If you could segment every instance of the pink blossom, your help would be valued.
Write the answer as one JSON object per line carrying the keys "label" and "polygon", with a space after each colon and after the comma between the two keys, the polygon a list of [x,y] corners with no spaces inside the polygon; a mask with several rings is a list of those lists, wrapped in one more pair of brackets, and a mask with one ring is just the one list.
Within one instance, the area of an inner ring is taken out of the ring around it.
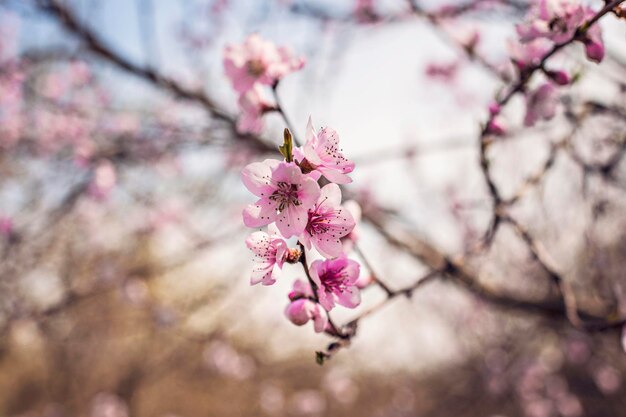
{"label": "pink blossom", "polygon": [[299,326],[303,325],[311,319],[314,323],[314,328],[316,332],[322,332],[326,327],[328,320],[327,316],[318,304],[313,301],[314,294],[309,283],[297,278],[293,285],[293,289],[289,294],[290,303],[285,310],[285,314],[291,322]]}
{"label": "pink blossom", "polygon": [[525,126],[531,126],[541,119],[548,120],[554,117],[559,100],[558,92],[555,86],[551,83],[545,83],[526,94],[526,113],[524,121]]}
{"label": "pink blossom", "polygon": [[507,129],[505,125],[498,115],[487,122],[486,133],[495,136],[503,136],[507,133]]}
{"label": "pink blossom", "polygon": [[293,163],[282,162],[275,160],[266,160],[247,165],[242,172],[242,181],[249,191],[260,198],[254,205],[250,205],[244,209],[243,214],[244,224],[249,227],[260,227],[275,222],[281,234],[286,238],[301,234],[307,225],[308,211],[315,204],[320,194],[320,188],[315,180],[303,174],[298,166]]}
{"label": "pink blossom", "polygon": [[115,168],[111,162],[106,159],[98,164],[94,171],[93,178],[88,188],[88,192],[91,197],[97,200],[105,200],[109,195],[115,186],[116,182],[117,182]]}
{"label": "pink blossom", "polygon": [[244,93],[249,90],[256,84],[272,85],[291,72],[301,69],[304,64],[304,59],[294,57],[289,49],[282,47],[276,47],[272,42],[264,40],[257,34],[251,34],[242,45],[227,45],[224,51],[224,67],[227,75],[232,82],[234,89],[239,93]]}
{"label": "pink blossom", "polygon": [[374,0],[355,0],[354,11],[354,15],[356,19],[359,23],[372,23],[378,21],[379,17],[375,10]]}
{"label": "pink blossom", "polygon": [[547,39],[540,38],[526,43],[521,43],[512,41],[508,43],[508,48],[511,58],[519,70],[538,65],[543,57],[547,54],[551,47],[551,43]]}
{"label": "pink blossom", "polygon": [[327,260],[317,260],[313,262],[310,269],[311,277],[317,286],[317,293],[320,304],[328,311],[332,309],[336,303],[349,308],[354,308],[360,304],[360,294],[359,289],[355,285],[359,277],[360,271],[360,264],[343,256],[342,256],[335,259]]}
{"label": "pink blossom", "polygon": [[237,130],[241,133],[250,133],[259,134],[264,127],[264,123],[262,117],[265,112],[273,106],[263,97],[263,91],[259,85],[255,85],[245,93],[240,96],[238,100],[239,107],[242,113],[237,122]]}
{"label": "pink blossom", "polygon": [[572,38],[578,27],[584,23],[586,15],[584,6],[568,0],[539,0],[530,10],[526,19],[526,23],[517,26],[516,28],[521,42],[526,42],[531,41],[537,38],[544,37],[549,39],[556,43],[566,42]]}
{"label": "pink blossom", "polygon": [[459,65],[459,61],[455,61],[448,63],[432,63],[427,66],[425,72],[428,77],[438,80],[442,82],[452,82],[455,80],[458,73]]}
{"label": "pink blossom", "polygon": [[280,274],[280,270],[286,260],[288,248],[287,244],[283,238],[275,233],[269,234],[260,230],[251,234],[246,240],[246,245],[254,254],[253,260],[255,264],[252,273],[250,281],[252,286],[261,283],[264,285],[271,285],[275,283]]}
{"label": "pink blossom", "polygon": [[570,76],[564,71],[560,70],[555,71],[545,70],[545,74],[553,81],[557,84],[562,86],[568,84],[572,81],[571,80]]}
{"label": "pink blossom", "polygon": [[326,315],[320,305],[309,299],[305,298],[300,298],[289,303],[285,310],[286,317],[295,325],[300,326],[306,324],[309,320],[313,320],[314,328],[315,332],[319,333],[325,330],[328,320]]}
{"label": "pink blossom", "polygon": [[346,175],[354,170],[354,163],[344,157],[342,151],[339,147],[339,139],[337,134],[333,129],[327,128],[322,128],[318,134],[313,127],[311,118],[309,118],[306,131],[306,142],[302,150],[299,150],[293,154],[296,158],[300,158],[300,164],[305,171],[316,171],[332,182],[340,184],[346,184],[353,181]]}
{"label": "pink blossom", "polygon": [[601,62],[604,57],[605,51],[602,35],[601,27],[597,23],[587,30],[585,39],[583,41],[585,48],[586,55],[588,59],[597,63]]}
{"label": "pink blossom", "polygon": [[[533,41],[539,38],[546,38],[557,44],[569,41],[575,37],[579,28],[583,27],[586,22],[595,16],[596,12],[589,7],[569,0],[541,0],[530,10],[525,23],[516,27],[520,41],[524,43]],[[587,56],[591,61],[600,62],[604,56],[604,46],[602,38],[602,31],[599,25],[595,24],[589,28],[580,39],[585,46]]]}
{"label": "pink blossom", "polygon": [[341,206],[341,190],[337,184],[331,183],[323,187],[319,198],[315,205],[308,211],[308,221],[302,239],[302,243],[310,250],[311,244],[324,256],[328,258],[340,256],[342,252],[342,247],[341,238],[349,234],[356,224],[349,211]]}
{"label": "pink blossom", "polygon": [[301,279],[297,279],[293,284],[293,289],[288,295],[289,299],[292,301],[302,298],[313,298],[314,294],[309,283]]}
{"label": "pink blossom", "polygon": [[14,227],[13,221],[10,217],[6,216],[0,216],[0,236],[7,237],[7,238],[12,236]]}

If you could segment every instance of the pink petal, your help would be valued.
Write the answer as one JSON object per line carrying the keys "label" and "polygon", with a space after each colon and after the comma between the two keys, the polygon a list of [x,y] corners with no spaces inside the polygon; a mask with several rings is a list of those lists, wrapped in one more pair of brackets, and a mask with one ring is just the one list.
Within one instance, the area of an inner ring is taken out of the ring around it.
{"label": "pink petal", "polygon": [[315,180],[309,177],[305,177],[301,184],[301,188],[299,194],[301,205],[306,211],[315,205],[321,193],[319,185]]}
{"label": "pink petal", "polygon": [[248,190],[259,197],[266,193],[271,193],[271,180],[272,171],[280,162],[276,160],[267,159],[262,162],[255,162],[248,165],[242,170],[241,175],[242,181]]}
{"label": "pink petal", "polygon": [[290,204],[277,216],[276,224],[280,232],[286,239],[296,235],[300,235],[306,227],[308,216],[306,209],[301,206],[297,207]]}
{"label": "pink petal", "polygon": [[338,304],[348,308],[354,308],[358,306],[361,301],[360,292],[356,286],[352,286],[354,287],[349,287],[342,293],[338,297]]}
{"label": "pink petal", "polygon": [[327,179],[332,182],[339,184],[347,184],[352,182],[352,179],[347,175],[342,173],[338,170],[321,166],[317,170]]}
{"label": "pink petal", "polygon": [[269,200],[265,201],[263,200],[259,200],[256,205],[249,205],[243,209],[243,220],[245,225],[252,228],[261,227],[273,222],[276,218],[275,206],[272,207],[270,203],[273,203]]}
{"label": "pink petal", "polygon": [[320,207],[337,207],[341,204],[342,196],[340,187],[336,184],[330,183],[321,188],[320,196],[319,199],[320,203]]}
{"label": "pink petal", "polygon": [[341,255],[343,251],[343,246],[340,239],[327,238],[326,236],[322,236],[318,237],[314,237],[313,241],[316,248],[321,255],[327,258],[332,258],[337,257]]}

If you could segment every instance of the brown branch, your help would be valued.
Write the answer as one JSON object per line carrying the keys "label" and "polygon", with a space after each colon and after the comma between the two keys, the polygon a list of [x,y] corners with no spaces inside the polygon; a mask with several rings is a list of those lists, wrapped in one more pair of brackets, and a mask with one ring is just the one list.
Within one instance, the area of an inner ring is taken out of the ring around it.
{"label": "brown branch", "polygon": [[[504,292],[481,282],[481,278],[464,265],[463,259],[454,259],[446,255],[415,234],[401,227],[394,227],[386,216],[382,215],[382,211],[368,211],[363,214],[364,220],[368,221],[381,236],[391,245],[409,254],[434,271],[438,271],[443,278],[462,287],[480,299],[500,308],[524,313],[528,313],[550,318],[556,318],[561,319],[568,316],[567,307],[562,299],[537,300],[520,298]],[[577,308],[577,314],[584,322],[583,328],[588,331],[601,331],[621,328],[626,322],[626,318],[617,320],[605,317],[600,317]]]}

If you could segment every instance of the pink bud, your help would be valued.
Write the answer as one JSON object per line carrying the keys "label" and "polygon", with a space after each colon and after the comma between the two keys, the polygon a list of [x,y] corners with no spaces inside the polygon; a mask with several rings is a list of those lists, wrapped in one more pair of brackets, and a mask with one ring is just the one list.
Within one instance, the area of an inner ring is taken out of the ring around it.
{"label": "pink bud", "polygon": [[597,63],[599,63],[603,60],[605,52],[604,45],[600,42],[595,42],[591,40],[587,40],[585,43],[585,48],[586,54],[588,59]]}
{"label": "pink bud", "polygon": [[501,106],[496,102],[491,102],[488,107],[488,108],[490,115],[494,116],[499,114],[501,110]]}
{"label": "pink bud", "polygon": [[560,70],[558,71],[546,71],[546,75],[557,84],[560,85],[565,85],[570,84],[571,80],[569,76],[566,72]]}
{"label": "pink bud", "polygon": [[506,134],[506,129],[497,118],[495,118],[490,121],[489,122],[487,126],[486,133],[491,134],[497,136],[502,136]]}

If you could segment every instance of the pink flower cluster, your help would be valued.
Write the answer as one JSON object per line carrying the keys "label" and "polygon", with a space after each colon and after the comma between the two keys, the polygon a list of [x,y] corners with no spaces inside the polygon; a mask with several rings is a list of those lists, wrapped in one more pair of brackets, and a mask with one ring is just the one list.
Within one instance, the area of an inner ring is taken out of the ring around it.
{"label": "pink flower cluster", "polygon": [[517,26],[520,43],[531,43],[539,39],[546,39],[556,44],[567,42],[576,36],[584,45],[588,59],[598,63],[604,58],[604,47],[601,28],[597,24],[581,31],[586,21],[590,20],[597,13],[588,6],[580,4],[575,0],[539,0],[531,9],[525,23]]}
{"label": "pink flower cluster", "polygon": [[[595,62],[600,62],[604,56],[604,47],[601,28],[597,23],[588,27],[587,22],[593,18],[596,12],[588,6],[580,4],[575,0],[537,0],[530,10],[524,23],[517,25],[518,40],[509,45],[511,57],[522,78],[535,70],[540,69],[546,77],[546,81],[531,89],[524,89],[526,105],[526,113],[524,119],[524,126],[532,126],[540,120],[550,120],[555,116],[559,101],[559,94],[557,86],[563,86],[571,83],[571,78],[564,70],[551,70],[544,67],[542,61],[555,45],[561,45],[574,40],[582,42],[585,47],[587,58]],[[502,134],[504,129],[496,117],[491,117],[492,121],[488,127],[489,132],[495,134]],[[499,115],[491,111],[493,116]]]}
{"label": "pink flower cluster", "polygon": [[[339,185],[352,182],[348,175],[354,168],[354,163],[345,158],[339,147],[339,138],[336,132],[328,127],[316,132],[309,118],[305,144],[300,148],[295,148],[283,161],[270,159],[249,164],[242,171],[241,178],[246,188],[257,197],[257,201],[243,209],[243,220],[246,226],[253,228],[267,227],[267,231],[257,231],[251,234],[245,242],[254,255],[254,265],[250,284],[270,285],[276,282],[285,263],[303,263],[308,281],[297,280],[289,296],[290,302],[284,313],[295,325],[303,325],[312,319],[316,332],[327,330],[328,320],[327,313],[337,304],[350,308],[356,307],[361,301],[357,284],[360,271],[360,265],[347,257],[344,251],[344,241],[351,238],[356,223],[350,211],[342,205],[342,194]],[[325,259],[317,259],[307,266],[305,252],[314,250]],[[298,248],[289,248],[288,239],[296,237]],[[323,175],[328,183],[321,188],[318,181]]]}
{"label": "pink flower cluster", "polygon": [[241,45],[229,45],[225,47],[223,63],[226,75],[231,81],[234,89],[238,94],[238,104],[242,114],[238,122],[237,128],[242,133],[260,133],[264,126],[261,116],[266,112],[275,109],[273,105],[265,96],[267,89],[263,87],[274,87],[286,75],[302,68],[305,63],[304,59],[295,57],[289,49],[284,47],[278,47],[271,42],[263,39],[257,34],[251,34]]}

